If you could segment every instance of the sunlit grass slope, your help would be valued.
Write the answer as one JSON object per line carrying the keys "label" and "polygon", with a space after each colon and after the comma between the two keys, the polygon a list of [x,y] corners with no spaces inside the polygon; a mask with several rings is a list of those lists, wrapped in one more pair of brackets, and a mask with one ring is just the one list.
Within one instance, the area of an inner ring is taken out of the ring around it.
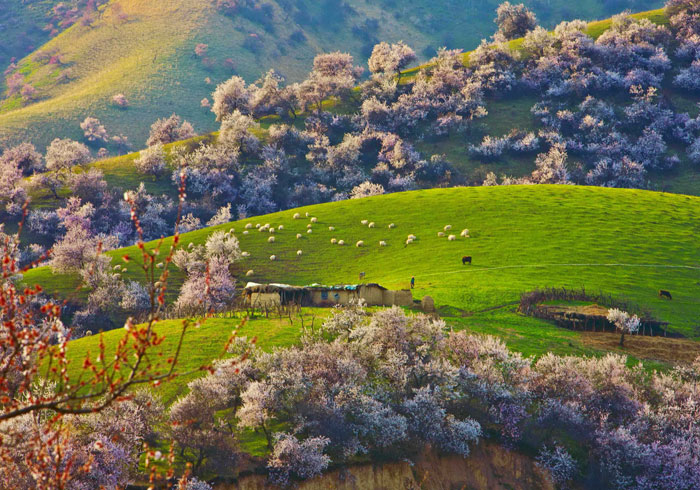
{"label": "sunlit grass slope", "polygon": [[[246,270],[255,271],[250,280],[261,282],[285,282],[301,285],[313,283],[355,283],[360,272],[366,272],[365,281],[378,282],[389,288],[406,288],[412,275],[416,278],[415,300],[429,293],[437,304],[474,312],[518,301],[520,293],[539,287],[556,286],[602,291],[650,308],[657,317],[670,323],[672,329],[692,337],[700,336],[700,198],[647,191],[568,186],[509,186],[425,190],[324,204],[257,217],[183,235],[183,244],[204,242],[208,234],[217,229],[234,229],[243,249],[253,255],[236,263],[236,275],[244,283]],[[65,294],[76,286],[78,279],[52,274],[48,267],[30,271],[26,276],[27,282],[44,284],[46,290]],[[284,225],[273,243],[268,243],[269,234],[252,229],[247,236],[242,233],[246,223]],[[454,242],[437,236],[448,223],[457,237]],[[110,252],[118,260],[126,253],[137,256],[135,247]],[[305,211],[319,219],[308,235]],[[657,295],[659,288],[672,291],[673,301],[659,299]],[[462,255],[472,255],[473,266],[461,266]],[[406,236],[414,233],[418,238],[413,244],[405,245]],[[360,224],[363,218],[377,223],[374,229]],[[331,245],[331,238],[344,239],[346,246]],[[173,286],[183,279],[179,271],[172,276]],[[471,238],[459,237],[462,228],[469,228]],[[301,212],[302,219],[292,220],[294,212]],[[364,240],[364,247],[355,247],[357,240]],[[133,265],[128,274],[138,278]],[[386,240],[387,247],[379,247],[379,240]],[[274,253],[277,261],[268,259]]]}
{"label": "sunlit grass slope", "polygon": [[[375,41],[407,40],[425,60],[440,46],[472,48],[494,32],[495,26],[492,21],[498,1],[454,3],[450,0],[410,2],[352,0],[344,3],[345,8],[334,8],[334,0],[295,3],[304,16],[288,11],[277,1],[270,2],[272,13],[268,28],[241,15],[225,16],[215,10],[213,1],[162,0],[119,0],[102,7],[91,25],[76,24],[20,61],[20,71],[37,90],[37,101],[26,106],[17,95],[0,103],[0,146],[28,139],[43,148],[54,137],[81,137],[79,123],[87,116],[98,116],[111,134],[126,134],[137,147],[143,146],[149,125],[157,118],[176,112],[191,121],[199,132],[212,131],[215,122],[208,110],[200,107],[201,99],[209,96],[216,84],[235,73],[252,81],[272,67],[290,80],[300,80],[307,72],[316,53],[338,49],[351,52],[361,64]],[[590,19],[605,17],[613,12],[600,0],[587,0],[574,4],[559,0],[544,5],[532,4],[543,25],[550,27],[561,20],[579,17]],[[128,109],[113,107],[110,97],[123,92],[131,102]],[[201,42],[208,45],[207,62],[194,55],[194,47]],[[634,8],[661,6],[659,0],[644,0]],[[60,57],[60,64],[50,64],[48,60],[53,54]],[[254,48],[243,46],[252,39],[260,40]]]}

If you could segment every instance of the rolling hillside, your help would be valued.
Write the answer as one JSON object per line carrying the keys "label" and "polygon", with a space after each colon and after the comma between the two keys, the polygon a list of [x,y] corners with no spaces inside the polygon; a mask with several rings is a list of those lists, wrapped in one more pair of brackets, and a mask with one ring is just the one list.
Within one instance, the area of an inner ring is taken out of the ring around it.
{"label": "rolling hillside", "polygon": [[[670,329],[694,338],[700,337],[700,242],[700,198],[644,191],[572,186],[509,186],[439,189],[401,193],[318,205],[257,217],[183,235],[183,244],[204,242],[208,234],[217,229],[235,229],[243,250],[253,255],[236,264],[236,275],[240,281],[283,282],[300,285],[314,283],[354,283],[360,272],[366,272],[366,281],[378,282],[389,288],[406,288],[412,274],[416,277],[415,299],[429,293],[442,308],[473,313],[514,304],[522,292],[545,286],[578,288],[609,293],[649,308],[659,319],[670,322]],[[29,283],[40,283],[49,291],[67,293],[76,287],[77,279],[53,274],[45,267],[29,271],[24,278]],[[246,236],[242,233],[246,224],[285,225],[273,244],[267,242],[268,235],[252,229]],[[318,217],[311,234],[305,233],[309,219],[291,219],[296,211]],[[436,236],[449,223],[458,239],[452,241]],[[673,292],[673,302],[657,298],[659,288]],[[109,252],[117,260],[126,253],[137,256],[135,248]],[[175,296],[182,273],[173,274],[170,289]],[[462,255],[473,255],[473,266],[461,266]],[[419,237],[411,246],[403,244],[409,233]],[[365,218],[376,223],[372,230],[359,222]],[[346,246],[331,245],[330,239],[345,239]],[[460,238],[461,229],[468,228],[472,238]],[[511,321],[508,315],[494,318],[495,323]],[[358,239],[366,242],[363,248],[354,247]],[[388,247],[378,247],[379,240],[386,240]],[[255,275],[246,279],[245,272],[252,269]],[[131,278],[140,279],[134,271],[128,271]],[[387,225],[393,222],[397,227],[388,230]],[[268,259],[274,253],[277,261]]]}
{"label": "rolling hillside", "polygon": [[[176,112],[192,122],[198,131],[205,132],[214,129],[213,116],[199,105],[202,98],[208,97],[216,84],[236,73],[251,81],[272,67],[292,81],[305,76],[315,53],[337,49],[350,51],[358,61],[364,60],[375,41],[406,39],[425,58],[439,46],[472,47],[494,31],[492,20],[497,2],[467,2],[464,6],[448,0],[435,3],[422,0],[407,6],[391,0],[378,3],[364,0],[289,3],[281,0],[267,3],[268,7],[224,15],[216,9],[214,2],[119,0],[101,7],[91,25],[77,23],[20,61],[19,70],[25,81],[37,89],[35,100],[28,103],[16,95],[0,102],[0,145],[29,139],[42,148],[55,136],[80,138],[79,122],[89,115],[99,117],[112,135],[125,134],[138,147],[143,146],[149,124],[157,118]],[[550,26],[561,20],[577,17],[599,18],[626,7],[637,10],[661,5],[659,1],[616,2],[612,11],[608,2],[590,0],[572,5],[565,2],[527,2],[538,14],[543,25]],[[119,109],[112,104],[111,96],[124,93],[131,103],[128,109]],[[337,2],[337,18],[327,19],[320,13]],[[193,51],[198,43],[209,46],[205,55],[198,57]]]}

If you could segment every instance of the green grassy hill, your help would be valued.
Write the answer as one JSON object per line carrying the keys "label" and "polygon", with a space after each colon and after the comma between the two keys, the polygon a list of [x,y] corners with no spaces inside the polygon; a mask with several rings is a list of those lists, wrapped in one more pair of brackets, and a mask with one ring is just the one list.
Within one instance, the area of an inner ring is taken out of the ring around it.
{"label": "green grassy hill", "polygon": [[[380,40],[406,40],[425,56],[439,46],[472,47],[494,31],[493,17],[498,1],[455,3],[450,0],[431,2],[421,0],[407,5],[391,0],[376,2],[353,0],[342,4],[334,0],[291,2],[280,0],[269,2],[271,14],[258,17],[240,14],[225,17],[215,9],[213,1],[189,2],[182,0],[151,2],[143,0],[119,0],[102,7],[91,26],[77,23],[20,61],[20,73],[38,90],[36,100],[28,104],[15,95],[0,103],[0,145],[29,139],[42,148],[55,136],[80,138],[79,122],[89,115],[99,117],[111,134],[126,134],[137,147],[143,146],[149,125],[157,118],[176,112],[192,122],[200,133],[214,129],[213,115],[199,106],[201,99],[209,96],[216,84],[236,73],[252,81],[272,67],[291,80],[299,79],[307,73],[313,56],[319,52],[340,49],[350,52],[363,62],[372,44]],[[525,2],[537,12],[543,24],[550,26],[561,20],[577,17],[592,19],[613,13],[602,0],[587,0],[573,5],[566,2]],[[627,7],[638,9],[661,5],[658,0],[644,0],[616,5],[617,10]],[[111,96],[123,92],[131,102],[127,110],[112,106]],[[201,42],[208,45],[207,62],[195,56],[194,47]],[[60,55],[60,64],[49,64],[50,55]],[[335,12],[331,18],[323,12]]]}
{"label": "green grassy hill", "polygon": [[[670,322],[670,329],[698,339],[700,333],[700,198],[646,191],[570,186],[509,186],[423,190],[319,205],[262,216],[183,235],[183,243],[203,243],[213,230],[234,228],[243,249],[253,255],[235,264],[239,281],[284,282],[295,284],[357,282],[359,272],[366,272],[365,281],[378,282],[389,288],[406,288],[412,274],[416,277],[415,299],[431,294],[438,306],[468,313],[513,305],[522,292],[545,286],[580,288],[608,293],[649,308],[659,319]],[[24,278],[29,283],[41,283],[46,290],[66,294],[77,286],[77,278],[55,275],[45,267],[29,271]],[[273,243],[267,243],[268,234],[252,229],[246,236],[242,233],[247,222],[285,226]],[[311,234],[306,234],[308,219],[292,220],[294,212],[308,212],[319,219]],[[436,236],[448,223],[458,238],[454,241]],[[134,247],[110,252],[118,260],[124,254],[138,255]],[[183,276],[179,271],[172,276],[172,299]],[[661,300],[656,296],[659,289],[672,291],[673,301]],[[472,267],[460,264],[462,255],[472,255]],[[408,234],[416,234],[418,240],[407,247],[404,243]],[[374,229],[360,224],[363,218],[377,223]],[[344,239],[346,246],[331,245],[331,238]],[[463,228],[470,229],[471,239],[458,236]],[[140,279],[132,266],[128,274],[135,279]],[[365,241],[365,247],[355,247],[357,240]],[[255,275],[246,279],[245,272],[252,269]],[[384,239],[389,246],[379,247],[379,241]],[[274,253],[277,261],[268,259]]]}
{"label": "green grassy hill", "polygon": [[[433,154],[444,154],[459,172],[463,183],[479,185],[489,171],[516,177],[529,175],[534,167],[534,158],[530,155],[518,155],[506,154],[496,162],[485,163],[471,156],[468,150],[469,144],[479,144],[485,132],[495,136],[508,134],[514,128],[537,132],[538,126],[529,109],[539,100],[531,94],[515,94],[506,98],[490,98],[486,104],[489,114],[471,131],[464,135],[455,135],[437,140],[424,140],[417,142],[418,149],[427,157]],[[112,186],[123,189],[133,189],[143,180],[151,192],[173,194],[175,190],[168,174],[158,178],[146,177],[135,171],[132,162],[139,154],[134,153],[95,162],[94,166],[102,170],[108,183]],[[683,151],[680,151],[681,163],[675,168],[669,171],[649,173],[651,189],[696,195],[700,192],[700,168],[689,163]],[[104,109],[124,124],[141,135],[145,135],[152,119],[167,114],[154,112],[148,118],[139,118],[139,111],[149,111],[153,109],[145,98],[142,102],[132,98],[132,107],[125,110],[112,107],[108,102]],[[694,117],[697,113],[697,97],[681,95],[670,84],[663,90],[667,100],[679,110],[687,111]],[[0,116],[0,122],[18,117],[18,127],[22,127],[24,115],[50,106],[52,102],[48,101]],[[187,114],[190,119],[202,118],[206,127],[213,122],[212,115],[206,110],[198,107],[199,95],[191,97],[190,106],[196,114]],[[647,18],[658,24],[664,24],[668,22],[663,9],[634,14],[634,18]],[[610,26],[610,20],[591,22],[588,33],[596,38]],[[56,206],[50,195],[39,192],[33,195],[34,205]],[[40,124],[27,129],[48,140],[53,136]],[[72,137],[81,138],[77,120],[68,126]],[[211,133],[200,137],[180,143],[191,147],[199,140],[212,138]],[[264,130],[272,121],[263,120],[260,134],[264,139]],[[520,50],[520,40],[511,41],[511,49]],[[172,85],[168,90],[179,91],[178,85]],[[168,111],[176,109],[169,100]],[[300,127],[304,126],[301,118],[295,122]],[[196,93],[196,89],[189,87],[187,93]],[[468,63],[469,53],[465,53],[465,62]],[[61,124],[61,118],[56,118],[56,124]],[[174,91],[166,97],[175,96]]]}

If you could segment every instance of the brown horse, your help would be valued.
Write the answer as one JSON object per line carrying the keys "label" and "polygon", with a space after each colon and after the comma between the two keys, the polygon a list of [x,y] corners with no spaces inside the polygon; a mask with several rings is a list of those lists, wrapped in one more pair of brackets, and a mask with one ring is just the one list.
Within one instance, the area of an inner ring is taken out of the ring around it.
{"label": "brown horse", "polygon": [[462,263],[464,266],[467,262],[468,263],[471,265],[472,261],[472,257],[470,256],[463,256],[462,259]]}

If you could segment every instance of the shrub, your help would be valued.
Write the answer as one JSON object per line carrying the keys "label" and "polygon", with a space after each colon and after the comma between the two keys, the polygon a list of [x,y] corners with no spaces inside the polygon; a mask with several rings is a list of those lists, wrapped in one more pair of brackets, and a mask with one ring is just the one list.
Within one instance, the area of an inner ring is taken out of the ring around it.
{"label": "shrub", "polygon": [[136,168],[142,174],[157,176],[162,174],[166,167],[165,151],[162,143],[157,143],[138,153],[140,157],[133,161]]}

